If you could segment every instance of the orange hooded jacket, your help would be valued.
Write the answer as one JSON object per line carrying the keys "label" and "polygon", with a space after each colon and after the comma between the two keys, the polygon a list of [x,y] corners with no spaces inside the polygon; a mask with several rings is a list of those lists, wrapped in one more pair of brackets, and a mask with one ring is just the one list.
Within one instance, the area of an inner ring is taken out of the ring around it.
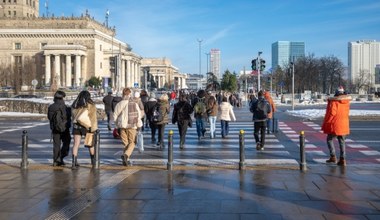
{"label": "orange hooded jacket", "polygon": [[269,92],[265,91],[263,95],[264,97],[269,103],[271,107],[271,111],[272,110],[268,115],[268,118],[272,118],[273,116],[273,114],[276,110],[276,108],[273,100]]}
{"label": "orange hooded jacket", "polygon": [[327,105],[325,117],[322,126],[321,130],[326,134],[331,134],[339,136],[347,135],[350,133],[349,124],[349,117],[350,103],[351,97],[346,95],[339,95],[341,96],[332,97],[328,99],[328,103]]}

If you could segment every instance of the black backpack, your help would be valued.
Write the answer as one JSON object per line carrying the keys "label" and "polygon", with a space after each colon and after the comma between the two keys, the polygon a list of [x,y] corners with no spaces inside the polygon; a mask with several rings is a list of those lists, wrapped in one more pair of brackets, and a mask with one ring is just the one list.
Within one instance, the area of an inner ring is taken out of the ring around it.
{"label": "black backpack", "polygon": [[50,125],[51,130],[57,132],[61,133],[65,131],[66,129],[67,119],[61,109],[60,109],[56,111],[55,111],[52,118]]}
{"label": "black backpack", "polygon": [[268,113],[267,102],[265,99],[260,99],[255,103],[253,103],[250,110],[251,110],[251,113],[253,109],[254,117],[256,119],[263,120],[268,118]]}
{"label": "black backpack", "polygon": [[156,122],[154,123],[160,122],[164,119],[163,118],[159,110],[160,106],[158,103],[157,103],[154,108],[153,110],[152,119],[151,117],[152,122]]}

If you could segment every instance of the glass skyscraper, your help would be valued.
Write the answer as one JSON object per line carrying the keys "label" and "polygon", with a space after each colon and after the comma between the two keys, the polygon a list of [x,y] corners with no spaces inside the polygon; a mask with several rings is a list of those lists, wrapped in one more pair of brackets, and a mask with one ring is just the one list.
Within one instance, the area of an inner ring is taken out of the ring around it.
{"label": "glass skyscraper", "polygon": [[283,67],[289,64],[293,59],[296,60],[301,57],[305,57],[305,43],[303,42],[280,41],[279,41],[278,41],[272,44],[272,70],[275,70],[278,66]]}

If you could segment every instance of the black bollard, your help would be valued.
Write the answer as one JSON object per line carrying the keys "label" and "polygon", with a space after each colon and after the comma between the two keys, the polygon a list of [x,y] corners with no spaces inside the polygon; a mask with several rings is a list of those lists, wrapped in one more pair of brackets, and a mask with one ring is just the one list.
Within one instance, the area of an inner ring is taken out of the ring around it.
{"label": "black bollard", "polygon": [[93,166],[94,169],[99,169],[100,165],[99,153],[100,151],[100,133],[101,132],[97,131],[95,133],[95,140],[94,140],[95,142],[94,147],[95,147],[94,151],[95,163]]}
{"label": "black bollard", "polygon": [[305,138],[304,131],[301,131],[300,134],[299,139],[300,137],[300,169],[301,171],[305,171],[307,170],[307,166],[305,152]]}
{"label": "black bollard", "polygon": [[168,155],[167,170],[172,170],[173,168],[173,132],[174,134],[173,130],[171,130],[169,131],[168,144]]}
{"label": "black bollard", "polygon": [[244,133],[245,133],[244,130],[240,130],[239,137],[239,151],[240,155],[239,164],[239,170],[244,170],[245,168],[245,154]]}
{"label": "black bollard", "polygon": [[28,138],[27,131],[25,130],[23,130],[22,141],[22,155],[21,168],[23,169],[27,169],[28,167]]}

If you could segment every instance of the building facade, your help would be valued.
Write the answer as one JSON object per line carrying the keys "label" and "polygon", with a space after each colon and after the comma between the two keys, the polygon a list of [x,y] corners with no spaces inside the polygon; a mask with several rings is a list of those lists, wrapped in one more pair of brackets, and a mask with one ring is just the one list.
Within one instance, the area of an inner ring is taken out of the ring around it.
{"label": "building facade", "polygon": [[172,65],[171,59],[166,58],[143,58],[141,61],[141,67],[143,71],[143,77],[146,82],[146,87],[144,86],[142,87],[149,90],[152,87],[158,88],[162,88],[166,87],[166,89],[176,90],[181,89],[187,89],[186,80],[186,75],[179,73],[178,68]]}
{"label": "building facade", "polygon": [[[82,87],[92,77],[100,77],[103,81],[104,87],[111,87],[115,90],[119,90],[124,87],[133,87],[141,84],[141,57],[133,52],[129,45],[115,38],[115,30],[97,22],[87,14],[80,17],[51,17],[47,18],[34,16],[28,18],[15,16],[11,17],[6,16],[0,17],[0,65],[0,86],[21,86],[21,88],[29,88],[33,79],[38,81],[37,87],[49,87],[53,90],[60,88],[75,88]],[[38,1],[20,1],[15,2],[11,1],[1,4],[3,9],[9,6],[30,8],[30,3],[38,14]],[[25,13],[30,16],[32,11]]]}
{"label": "building facade", "polygon": [[[361,41],[348,42],[348,79],[351,84],[360,86],[360,84],[364,85],[368,85],[370,90],[374,90],[379,91],[380,87],[380,82],[376,80],[377,79],[375,72],[376,65],[380,65],[380,42],[376,42],[375,40],[359,40]],[[361,90],[360,88],[357,89]]]}
{"label": "building facade", "polygon": [[0,18],[6,17],[9,18],[21,18],[38,17],[39,15],[39,0],[0,0]]}
{"label": "building facade", "polygon": [[219,49],[211,49],[210,54],[210,70],[220,81],[221,77],[221,72],[220,68],[221,64],[221,53]]}
{"label": "building facade", "polygon": [[280,41],[279,41],[278,41],[272,44],[272,70],[274,70],[278,67],[283,67],[288,65],[292,61],[305,56],[305,43],[303,42]]}

